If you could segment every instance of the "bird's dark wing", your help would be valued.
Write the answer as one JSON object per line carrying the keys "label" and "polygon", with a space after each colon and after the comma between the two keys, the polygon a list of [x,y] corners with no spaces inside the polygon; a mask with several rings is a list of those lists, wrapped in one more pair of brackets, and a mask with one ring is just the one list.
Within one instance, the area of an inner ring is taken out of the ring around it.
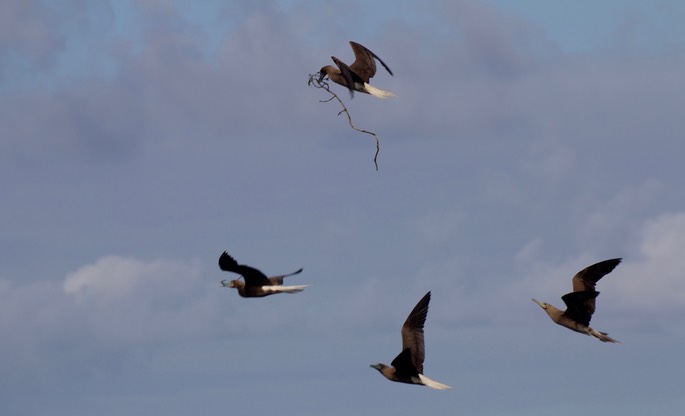
{"label": "bird's dark wing", "polygon": [[355,55],[355,61],[350,66],[351,70],[358,74],[362,79],[363,81],[368,83],[370,79],[375,75],[377,68],[374,59],[374,55],[366,47],[354,42],[349,42]]}
{"label": "bird's dark wing", "polygon": [[370,78],[371,78],[376,74],[377,68],[374,59],[378,60],[389,73],[393,75],[392,71],[390,69],[377,55],[367,48],[360,44],[352,41],[349,42],[355,55],[355,60],[350,68],[360,76],[364,81],[368,83]]}
{"label": "bird's dark wing", "polygon": [[566,304],[567,308],[563,315],[568,317],[577,322],[584,325],[589,325],[590,321],[595,309],[595,300],[599,293],[595,291],[584,291],[580,292],[571,292],[561,297],[565,304]]}
{"label": "bird's dark wing", "polygon": [[412,361],[412,353],[410,348],[406,348],[390,363],[395,368],[397,376],[417,376],[422,370],[417,369],[414,365]]}
{"label": "bird's dark wing", "polygon": [[302,272],[304,268],[301,268],[296,271],[288,274],[281,275],[269,277],[268,278],[272,285],[282,285],[283,283],[283,279],[286,277],[298,274]]}
{"label": "bird's dark wing", "polygon": [[333,56],[331,58],[338,67],[339,68],[349,90],[351,95],[353,95],[355,88],[355,82],[364,83],[365,81],[346,64],[340,60]]}
{"label": "bird's dark wing", "polygon": [[407,318],[402,327],[401,333],[402,335],[402,346],[403,350],[409,349],[411,352],[412,363],[421,374],[423,371],[423,363],[425,358],[424,339],[424,324],[427,317],[428,308],[431,297],[431,292],[428,292],[416,305]]}
{"label": "bird's dark wing", "polygon": [[239,265],[227,252],[223,252],[219,259],[219,266],[221,270],[239,274],[244,278],[246,287],[253,286],[264,286],[271,285],[271,283],[265,275],[260,271],[247,265]]}
{"label": "bird's dark wing", "polygon": [[591,265],[580,271],[572,278],[573,292],[590,291],[595,291],[595,284],[604,276],[608,274],[621,262],[622,258],[614,258]]}

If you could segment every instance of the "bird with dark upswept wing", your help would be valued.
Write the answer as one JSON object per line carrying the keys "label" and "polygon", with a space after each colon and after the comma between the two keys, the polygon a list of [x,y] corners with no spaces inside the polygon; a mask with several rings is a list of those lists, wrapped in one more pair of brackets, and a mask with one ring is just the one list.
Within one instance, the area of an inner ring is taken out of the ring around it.
{"label": "bird with dark upswept wing", "polygon": [[622,258],[614,258],[594,264],[578,272],[572,279],[573,291],[563,296],[562,299],[568,308],[564,312],[549,304],[533,299],[550,317],[556,323],[577,332],[592,336],[603,342],[617,343],[618,341],[610,337],[604,332],[599,331],[589,326],[591,318],[595,310],[595,301],[600,292],[595,291],[595,284],[604,276],[608,274],[621,262]]}
{"label": "bird with dark upswept wing", "polygon": [[233,288],[237,289],[240,297],[262,297],[278,293],[294,293],[299,292],[310,285],[283,286],[283,278],[297,274],[303,271],[302,268],[292,273],[270,277],[268,277],[258,270],[246,265],[239,265],[235,259],[230,256],[227,252],[223,252],[220,257],[218,263],[221,270],[239,274],[243,277],[244,281],[238,279],[229,281],[227,280],[220,281],[223,287]]}
{"label": "bird with dark upswept wing", "polygon": [[370,365],[377,370],[389,380],[402,383],[424,385],[436,389],[444,390],[451,387],[430,379],[423,374],[423,363],[425,358],[424,337],[424,325],[427,315],[431,294],[429,291],[417,304],[411,312],[404,323],[401,330],[402,338],[402,352],[392,361],[390,366],[381,363]]}
{"label": "bird with dark upswept wing", "polygon": [[376,65],[375,60],[378,60],[389,73],[393,75],[392,71],[389,68],[377,55],[362,45],[355,42],[349,41],[355,56],[355,61],[349,66],[334,56],[331,57],[337,67],[329,65],[322,67],[319,72],[319,84],[327,76],[332,81],[349,89],[351,96],[356,91],[369,94],[382,99],[396,96],[393,93],[376,88],[369,84],[370,80],[376,73]]}

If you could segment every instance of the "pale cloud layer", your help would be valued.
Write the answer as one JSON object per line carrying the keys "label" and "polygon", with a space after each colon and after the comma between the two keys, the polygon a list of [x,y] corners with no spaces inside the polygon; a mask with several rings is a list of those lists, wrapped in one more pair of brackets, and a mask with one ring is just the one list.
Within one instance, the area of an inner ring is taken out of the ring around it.
{"label": "pale cloud layer", "polygon": [[[209,273],[196,261],[181,262],[163,259],[147,261],[110,254],[67,274],[58,286],[48,280],[26,285],[16,285],[3,279],[0,291],[3,301],[3,330],[39,334],[57,334],[78,327],[97,336],[101,340],[116,340],[120,342],[156,342],[162,339],[191,337],[210,332],[210,325],[218,325],[231,332],[243,332],[248,328],[233,320],[220,319],[221,315],[234,313],[237,293],[220,287],[217,279],[228,276],[213,271]],[[421,287],[432,286],[444,297],[451,298],[454,303],[436,307],[436,320],[452,320],[447,315],[460,317],[459,322],[475,319],[499,323],[516,322],[521,317],[501,315],[500,306],[513,303],[524,303],[531,297],[547,297],[547,301],[564,306],[559,298],[571,289],[571,277],[580,269],[603,258],[594,258],[588,253],[560,264],[535,261],[529,251],[537,251],[536,243],[523,248],[517,268],[504,278],[495,290],[483,291],[484,283],[453,278],[463,274],[459,259],[417,270],[411,292],[419,292]],[[621,313],[633,314],[645,320],[684,314],[685,289],[682,278],[683,262],[681,248],[685,242],[685,213],[663,215],[643,223],[638,243],[639,255],[627,258],[597,285],[603,294],[600,298],[606,312],[615,306]],[[384,284],[381,277],[372,277],[343,300],[335,300],[307,319],[314,328],[330,324],[347,326],[347,322],[355,322],[354,326],[392,322],[394,317],[382,311],[387,307],[381,299],[388,293],[404,298],[403,294]],[[288,323],[289,317],[282,315],[272,315],[269,307],[255,310],[265,327],[256,329],[257,334],[269,327],[271,332]],[[320,296],[315,285],[308,290],[308,296]]]}
{"label": "pale cloud layer", "polygon": [[612,290],[617,291],[619,302],[624,310],[633,310],[648,311],[659,317],[681,317],[685,311],[685,259],[683,255],[683,247],[685,247],[685,213],[662,214],[657,218],[647,221],[642,228],[643,238],[639,245],[640,249],[637,261],[627,264],[625,275],[620,284],[615,284]]}
{"label": "pale cloud layer", "polygon": [[[656,314],[681,312],[684,304],[682,300],[683,292],[681,275],[683,268],[681,249],[684,237],[685,213],[663,214],[654,219],[650,219],[636,227],[639,232],[639,238],[635,243],[635,254],[628,257],[606,278],[597,287],[607,285],[615,302],[627,307],[631,307],[641,313],[647,312]],[[533,274],[537,275],[531,285],[541,284],[549,290],[554,286],[567,286],[570,290],[570,278],[578,271],[593,262],[604,260],[604,258],[593,258],[590,253],[584,253],[580,258],[569,259],[563,269],[537,265],[541,269]],[[522,253],[527,264],[532,256],[525,251],[536,250],[534,242],[532,246],[526,247]],[[556,280],[553,275],[567,276],[568,279]],[[576,263],[575,270],[571,264]],[[544,285],[544,281],[551,282]]]}

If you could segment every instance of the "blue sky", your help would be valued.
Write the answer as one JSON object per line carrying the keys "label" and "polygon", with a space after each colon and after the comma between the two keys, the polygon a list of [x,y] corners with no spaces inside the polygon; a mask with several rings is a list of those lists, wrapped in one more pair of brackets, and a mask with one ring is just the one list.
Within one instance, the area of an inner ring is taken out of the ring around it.
{"label": "blue sky", "polygon": [[[0,332],[0,413],[10,415],[274,414],[333,415],[370,414],[575,415],[581,412],[632,415],[681,413],[685,303],[685,205],[683,155],[685,92],[685,7],[674,1],[637,2],[433,1],[412,3],[339,1],[177,2],[163,0],[74,2],[6,1],[0,5],[0,135]],[[307,77],[335,57],[351,62],[350,39],[362,43],[384,59],[396,76],[379,71],[372,83],[399,96],[385,102],[358,93],[353,100],[335,85],[359,127],[377,132],[380,138],[379,171],[373,169],[374,140],[351,129],[322,91],[307,86]],[[591,263],[619,256],[625,260],[602,281],[593,326],[623,342],[611,346],[556,326],[530,298],[562,306],[573,274]],[[390,382],[379,376],[368,364],[391,361],[400,350],[400,326],[415,303],[430,289],[433,294],[426,327],[426,375],[454,388],[445,392]],[[289,283],[312,285],[300,294],[245,300],[218,284],[230,276],[216,267],[223,250],[270,275],[305,269]]]}

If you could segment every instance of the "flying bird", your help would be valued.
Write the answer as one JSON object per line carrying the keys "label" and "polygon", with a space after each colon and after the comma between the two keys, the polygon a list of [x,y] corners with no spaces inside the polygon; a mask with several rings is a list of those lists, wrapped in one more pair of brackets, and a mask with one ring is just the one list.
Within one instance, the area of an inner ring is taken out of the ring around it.
{"label": "flying bird", "polygon": [[220,257],[218,263],[221,270],[239,274],[243,277],[244,281],[238,279],[229,281],[225,280],[220,281],[223,287],[233,288],[237,289],[240,297],[262,297],[278,293],[294,293],[299,292],[310,285],[283,286],[283,278],[298,274],[304,270],[302,268],[292,273],[270,277],[268,277],[258,270],[246,265],[239,265],[235,259],[226,252],[223,252]]}
{"label": "flying bird", "polygon": [[389,67],[374,53],[362,45],[350,40],[350,44],[355,56],[355,61],[349,66],[334,56],[331,57],[337,67],[329,65],[322,67],[319,72],[319,83],[327,76],[332,81],[349,89],[351,97],[355,91],[369,94],[382,99],[396,96],[391,92],[382,90],[374,87],[369,84],[370,80],[376,73],[376,65],[375,60],[378,60],[391,75],[393,74]]}
{"label": "flying bird", "polygon": [[589,326],[591,318],[595,310],[595,301],[599,293],[595,289],[595,284],[604,276],[608,274],[621,262],[622,258],[614,258],[591,265],[578,272],[572,279],[573,291],[561,297],[568,308],[563,312],[550,304],[533,299],[550,317],[556,323],[577,332],[592,336],[603,342],[617,343],[618,341],[610,337],[604,332],[599,331]]}
{"label": "flying bird", "polygon": [[442,390],[450,388],[451,387],[430,379],[423,374],[423,364],[425,356],[424,339],[424,325],[427,315],[429,302],[431,297],[431,292],[428,292],[417,304],[411,312],[402,327],[402,352],[392,361],[390,366],[380,363],[370,366],[380,372],[383,376],[392,381],[410,384],[416,384]]}

